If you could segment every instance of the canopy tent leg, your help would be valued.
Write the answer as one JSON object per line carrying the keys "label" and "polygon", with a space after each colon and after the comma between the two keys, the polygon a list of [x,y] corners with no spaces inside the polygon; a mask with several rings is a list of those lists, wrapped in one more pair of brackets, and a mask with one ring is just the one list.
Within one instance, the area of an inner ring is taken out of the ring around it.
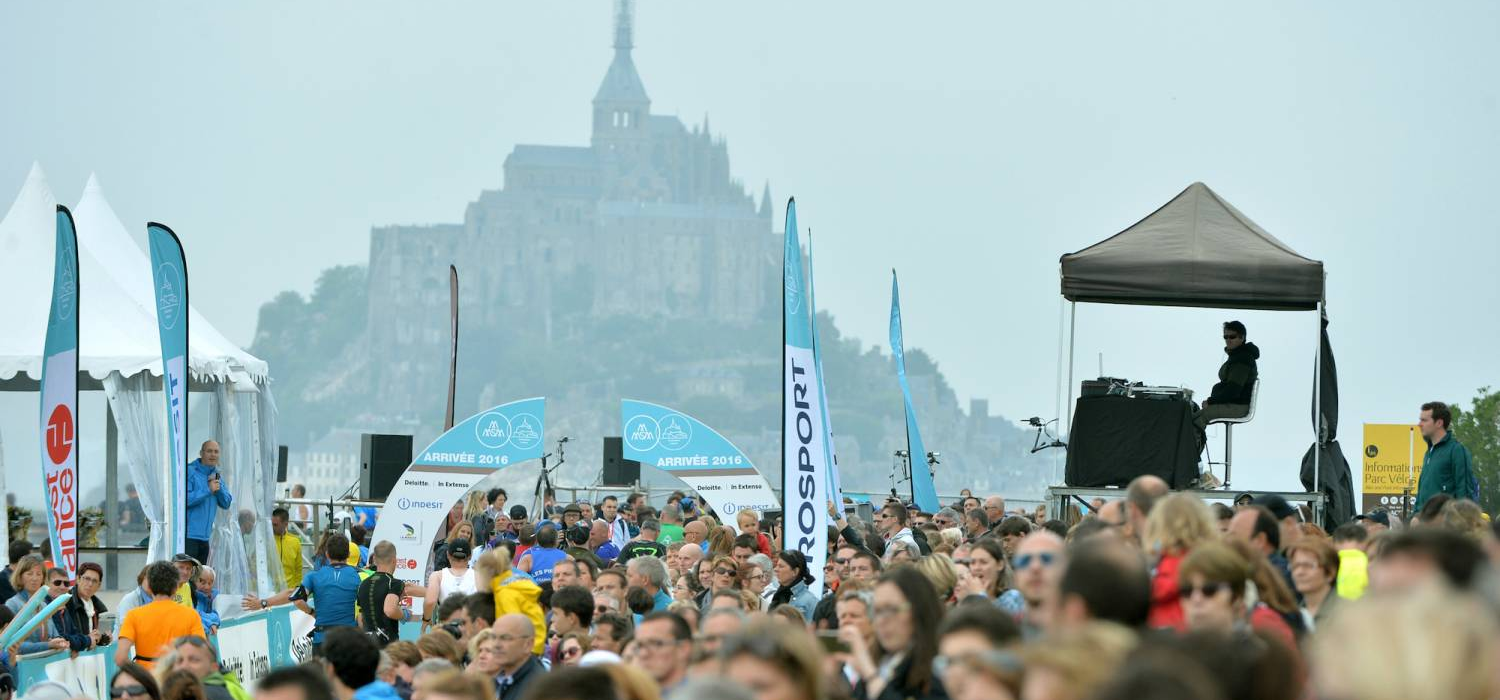
{"label": "canopy tent leg", "polygon": [[1066,394],[1066,423],[1062,428],[1071,440],[1071,423],[1073,404],[1074,366],[1074,354],[1076,335],[1076,302],[1070,302],[1068,342],[1068,360],[1067,381],[1065,386]]}
{"label": "canopy tent leg", "polygon": [[[118,428],[112,406],[106,399],[106,437],[105,470],[106,492],[104,513],[105,521],[105,545],[110,548],[118,546],[119,512],[118,455]],[[105,573],[106,577],[105,584],[107,590],[118,590],[119,567],[118,556],[112,549],[106,556]]]}
{"label": "canopy tent leg", "polygon": [[[1320,301],[1316,317],[1317,353],[1315,357],[1314,386],[1315,438],[1313,491],[1323,492],[1320,476],[1321,453],[1324,442],[1324,415],[1321,402],[1321,363],[1323,348],[1323,321],[1326,301]],[[1314,521],[1321,524],[1324,506],[1321,500],[1314,502]]]}

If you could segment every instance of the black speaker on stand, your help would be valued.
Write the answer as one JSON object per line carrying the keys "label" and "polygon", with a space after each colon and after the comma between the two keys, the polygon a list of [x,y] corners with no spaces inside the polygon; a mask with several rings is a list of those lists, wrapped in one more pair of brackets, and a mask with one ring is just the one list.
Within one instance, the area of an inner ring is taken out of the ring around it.
{"label": "black speaker on stand", "polygon": [[361,434],[361,464],[359,484],[359,496],[361,500],[385,500],[412,460],[412,435]]}
{"label": "black speaker on stand", "polygon": [[633,486],[640,480],[640,462],[624,459],[622,437],[603,437],[603,465],[601,483],[605,486]]}

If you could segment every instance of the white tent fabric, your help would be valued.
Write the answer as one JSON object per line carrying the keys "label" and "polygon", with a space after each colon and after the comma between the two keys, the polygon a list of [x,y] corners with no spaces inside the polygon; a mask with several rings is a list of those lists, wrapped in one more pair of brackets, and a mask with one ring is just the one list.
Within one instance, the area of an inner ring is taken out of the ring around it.
{"label": "white tent fabric", "polygon": [[[149,257],[132,238],[104,198],[96,178],[91,176],[74,214],[79,239],[80,291],[80,372],[102,383],[124,441],[123,455],[151,526],[149,557],[155,560],[170,556],[164,524],[164,485],[158,467],[167,451],[165,428],[160,416],[164,399],[151,385],[151,376],[161,376],[161,359]],[[216,387],[209,401],[211,433],[221,446],[226,481],[235,497],[234,512],[217,511],[213,534],[215,543],[233,538],[240,546],[214,547],[211,564],[222,572],[218,583],[223,591],[268,593],[272,578],[251,573],[247,559],[265,563],[269,544],[268,516],[275,477],[275,428],[266,411],[274,411],[269,392],[267,364],[230,342],[195,309],[190,308],[189,374],[196,382]],[[0,311],[0,325],[12,331],[0,336],[0,386],[15,378],[38,380],[51,286],[55,237],[55,201],[40,168],[34,165],[23,188],[0,226],[0,294],[8,303]],[[248,512],[246,525],[260,537],[240,539],[239,512]],[[255,420],[239,420],[237,415],[252,415]]]}
{"label": "white tent fabric", "polygon": [[[80,370],[99,381],[113,371],[128,377],[144,370],[160,377],[161,359],[149,258],[130,236],[104,198],[96,178],[92,176],[74,213],[79,240],[80,287],[80,324],[89,330],[80,336]],[[0,229],[0,294],[8,303],[3,317],[10,332],[0,337],[0,382],[22,374],[39,380],[53,265],[55,203],[39,167],[35,166]],[[264,381],[268,365],[231,343],[195,309],[190,308],[190,374],[197,380]]]}

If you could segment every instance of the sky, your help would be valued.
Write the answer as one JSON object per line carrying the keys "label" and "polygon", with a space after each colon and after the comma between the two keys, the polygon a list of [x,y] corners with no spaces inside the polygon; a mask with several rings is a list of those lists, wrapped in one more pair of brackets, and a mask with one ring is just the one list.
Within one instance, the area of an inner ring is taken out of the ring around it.
{"label": "sky", "polygon": [[[1500,179],[1499,4],[1485,2],[1049,3],[954,2],[872,7],[867,3],[642,1],[636,11],[635,60],[657,114],[675,114],[727,137],[733,172],[756,194],[768,180],[779,205],[795,194],[801,223],[816,232],[819,301],[849,334],[884,346],[891,267],[900,268],[907,344],[931,351],[962,398],[985,397],[1007,418],[1058,415],[1061,304],[1057,259],[1127,227],[1195,181],[1203,181],[1284,243],[1327,265],[1330,330],[1340,369],[1343,440],[1357,474],[1360,424],[1413,421],[1422,401],[1467,401],[1480,386],[1500,384],[1493,356],[1500,326],[1482,321],[1500,304],[1500,220],[1487,210]],[[166,221],[182,236],[193,272],[193,303],[235,342],[250,343],[258,307],[284,288],[309,292],[320,269],[366,260],[371,225],[459,222],[480,189],[500,189],[502,160],[517,143],[586,145],[591,100],[611,56],[611,6],[603,2],[330,2],[200,6],[166,2],[6,3],[0,10],[0,200],[17,191],[33,161],[41,163],[60,202],[73,204],[94,172],[118,214],[143,240],[145,220]],[[1219,322],[1240,318],[1263,353],[1261,406],[1254,422],[1237,430],[1236,485],[1260,489],[1295,489],[1298,462],[1312,438],[1309,410],[1316,331],[1314,313],[1078,306],[1075,380],[1098,373],[1207,391],[1222,357]],[[26,431],[6,424],[6,459],[25,462]]]}

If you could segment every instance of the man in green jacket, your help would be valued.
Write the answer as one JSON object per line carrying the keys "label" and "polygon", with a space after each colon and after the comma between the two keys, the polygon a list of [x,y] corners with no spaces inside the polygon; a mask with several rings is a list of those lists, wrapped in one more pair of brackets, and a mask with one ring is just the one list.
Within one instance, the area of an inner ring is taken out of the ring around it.
{"label": "man in green jacket", "polygon": [[1430,402],[1422,405],[1419,422],[1419,428],[1428,447],[1425,453],[1414,510],[1419,511],[1429,498],[1439,493],[1445,493],[1456,499],[1476,499],[1477,495],[1471,464],[1471,453],[1449,431],[1452,418],[1451,409],[1443,402]]}

